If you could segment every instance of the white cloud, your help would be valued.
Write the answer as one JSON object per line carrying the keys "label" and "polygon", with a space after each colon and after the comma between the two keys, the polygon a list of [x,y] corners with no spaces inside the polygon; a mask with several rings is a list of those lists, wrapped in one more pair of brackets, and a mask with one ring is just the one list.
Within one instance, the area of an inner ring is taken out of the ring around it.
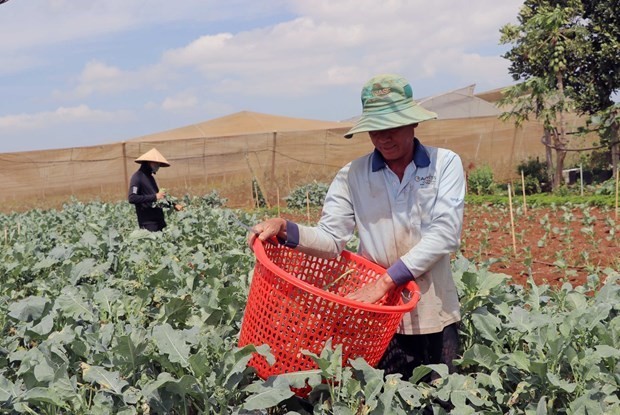
{"label": "white cloud", "polygon": [[[206,34],[182,46],[164,52],[159,62],[148,63],[139,68],[121,68],[96,59],[86,64],[71,92],[56,92],[58,98],[83,98],[96,94],[113,94],[131,90],[158,89],[174,91],[174,76],[183,78],[185,70],[194,71],[198,81],[201,77],[217,94],[234,93],[294,97],[317,93],[319,89],[331,85],[357,87],[374,74],[380,72],[399,72],[415,81],[442,74],[459,78],[462,64],[478,53],[482,60],[487,60],[481,52],[474,52],[474,44],[499,38],[499,27],[513,18],[520,2],[511,0],[499,6],[492,0],[473,0],[467,3],[439,0],[429,3],[418,1],[392,0],[381,2],[370,0],[341,1],[336,3],[326,0],[308,1],[296,0],[288,4],[302,16],[270,26],[245,31]],[[106,6],[83,6],[80,12],[91,16],[95,13],[138,17],[138,9],[113,1]],[[52,6],[59,10],[66,6],[66,0],[57,0]],[[152,12],[146,13],[153,19],[163,19]],[[445,56],[450,56],[452,60],[446,63]],[[489,68],[499,68],[497,63]],[[165,106],[175,105],[168,101]]]}
{"label": "white cloud", "polygon": [[118,94],[126,91],[146,89],[159,89],[164,88],[168,78],[173,78],[166,68],[158,64],[132,70],[125,70],[105,63],[100,61],[90,61],[85,66],[81,73],[77,77],[74,88],[69,91],[58,90],[54,91],[54,97],[62,100],[73,99],[81,99],[98,94],[105,95]]}
{"label": "white cloud", "polygon": [[[148,126],[151,132],[165,122],[168,129],[195,116],[197,121],[244,109],[298,116],[313,118],[340,119],[355,115],[359,109],[359,88],[369,77],[381,72],[401,73],[410,80],[418,97],[476,83],[481,91],[510,83],[506,61],[499,57],[499,28],[514,19],[523,0],[422,1],[418,0],[266,0],[258,2],[243,0],[186,0],[179,2],[164,0],[110,0],[93,2],[69,0],[39,0],[35,2],[14,0],[3,5],[0,15],[0,38],[11,40],[0,44],[0,73],[10,78],[4,85],[0,79],[1,90],[19,90],[9,82],[25,80],[28,90],[16,92],[17,98],[3,97],[10,105],[0,103],[0,121],[1,129],[53,128],[83,122],[100,122],[103,130],[119,128],[119,120],[135,117],[132,132]],[[148,32],[142,48],[131,56],[117,44],[125,36],[138,46],[140,37]],[[42,104],[55,109],[41,112]],[[114,108],[130,108],[131,114]],[[104,112],[92,108],[112,108]]]}
{"label": "white cloud", "polygon": [[90,122],[99,122],[106,121],[110,122],[121,119],[126,119],[130,117],[130,113],[126,111],[116,111],[110,112],[92,109],[86,105],[79,105],[72,107],[60,107],[53,111],[24,114],[7,115],[0,117],[0,129],[16,131],[17,130],[36,130],[48,126],[66,124]]}
{"label": "white cloud", "polygon": [[194,95],[190,93],[185,92],[164,99],[161,105],[161,109],[168,111],[180,110],[190,108],[196,107],[198,103],[198,99]]}
{"label": "white cloud", "polygon": [[[268,27],[243,32],[206,35],[182,47],[170,50],[163,55],[162,64],[194,68],[213,84],[215,90],[235,90],[248,94],[264,94],[296,96],[310,94],[318,88],[329,85],[343,85],[358,86],[376,72],[397,72],[421,79],[443,74],[460,77],[462,64],[472,60],[472,56],[478,54],[482,61],[489,60],[495,63],[488,69],[498,69],[495,47],[499,38],[499,28],[515,16],[520,1],[512,0],[501,5],[491,0],[478,0],[465,3],[443,0],[432,2],[390,1],[378,2],[370,0],[332,2],[327,0],[313,2],[297,1],[292,4],[304,16]],[[483,51],[473,52],[479,43],[488,43],[494,48],[486,58]],[[452,59],[449,63],[444,58],[447,51]]]}

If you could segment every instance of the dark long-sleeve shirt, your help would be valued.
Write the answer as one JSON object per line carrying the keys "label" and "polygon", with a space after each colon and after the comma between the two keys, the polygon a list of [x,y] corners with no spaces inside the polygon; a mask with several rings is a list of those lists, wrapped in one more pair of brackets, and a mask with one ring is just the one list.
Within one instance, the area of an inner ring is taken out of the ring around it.
{"label": "dark long-sleeve shirt", "polygon": [[162,208],[153,207],[153,203],[157,200],[156,194],[160,192],[151,169],[148,163],[143,163],[139,169],[132,175],[130,182],[128,196],[128,202],[135,205],[139,227],[151,230],[162,230],[166,225]]}

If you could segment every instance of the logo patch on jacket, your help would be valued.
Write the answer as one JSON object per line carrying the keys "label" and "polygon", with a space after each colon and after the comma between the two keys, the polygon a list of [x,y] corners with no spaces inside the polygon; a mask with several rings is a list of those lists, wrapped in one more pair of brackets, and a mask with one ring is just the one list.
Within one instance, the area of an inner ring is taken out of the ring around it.
{"label": "logo patch on jacket", "polygon": [[425,186],[433,184],[435,184],[436,180],[436,176],[432,176],[428,175],[430,176],[415,176],[415,180],[416,182],[420,182],[421,185]]}

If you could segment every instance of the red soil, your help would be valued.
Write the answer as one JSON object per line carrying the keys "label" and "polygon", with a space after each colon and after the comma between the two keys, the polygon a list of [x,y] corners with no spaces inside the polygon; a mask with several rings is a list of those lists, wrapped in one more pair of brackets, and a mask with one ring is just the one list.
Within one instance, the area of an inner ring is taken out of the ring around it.
{"label": "red soil", "polygon": [[513,235],[509,209],[489,206],[467,206],[465,210],[461,252],[466,257],[478,263],[495,259],[497,262],[490,266],[490,270],[510,275],[517,284],[525,285],[530,274],[537,285],[544,283],[556,286],[568,281],[575,286],[584,284],[589,274],[608,267],[620,271],[620,221],[616,218],[614,210],[603,210],[596,208],[571,208],[559,207],[555,209],[547,207],[531,208],[525,213],[522,208],[513,211],[514,231]]}
{"label": "red soil", "polygon": [[[488,267],[491,271],[510,275],[515,283],[525,285],[530,274],[537,285],[546,284],[557,286],[567,281],[575,286],[584,284],[588,275],[609,267],[620,271],[620,219],[616,219],[614,209],[585,208],[547,207],[528,208],[526,213],[522,207],[513,210],[514,229],[511,223],[509,207],[467,205],[465,209],[461,249],[461,254],[479,266],[486,262],[493,263]],[[302,223],[308,223],[308,217],[304,215],[282,214],[283,217]],[[317,223],[321,211],[313,209],[310,216],[310,223]]]}

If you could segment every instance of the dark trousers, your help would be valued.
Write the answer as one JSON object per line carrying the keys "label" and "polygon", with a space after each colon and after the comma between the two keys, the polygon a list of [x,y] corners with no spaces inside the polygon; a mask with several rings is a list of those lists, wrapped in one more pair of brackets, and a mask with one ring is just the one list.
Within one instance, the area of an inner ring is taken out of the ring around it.
{"label": "dark trousers", "polygon": [[[445,327],[442,332],[422,335],[413,335],[395,334],[377,367],[384,370],[386,375],[400,373],[405,381],[411,377],[413,371],[417,366],[431,364],[437,364],[442,363],[447,365],[450,373],[455,373],[455,368],[453,362],[457,357],[459,346],[458,327],[457,322]],[[428,377],[425,381],[429,381],[431,377]]]}
{"label": "dark trousers", "polygon": [[152,223],[147,223],[145,224],[141,224],[140,227],[141,229],[145,229],[150,231],[153,232],[161,231],[162,230],[164,226],[160,225],[162,224]]}

